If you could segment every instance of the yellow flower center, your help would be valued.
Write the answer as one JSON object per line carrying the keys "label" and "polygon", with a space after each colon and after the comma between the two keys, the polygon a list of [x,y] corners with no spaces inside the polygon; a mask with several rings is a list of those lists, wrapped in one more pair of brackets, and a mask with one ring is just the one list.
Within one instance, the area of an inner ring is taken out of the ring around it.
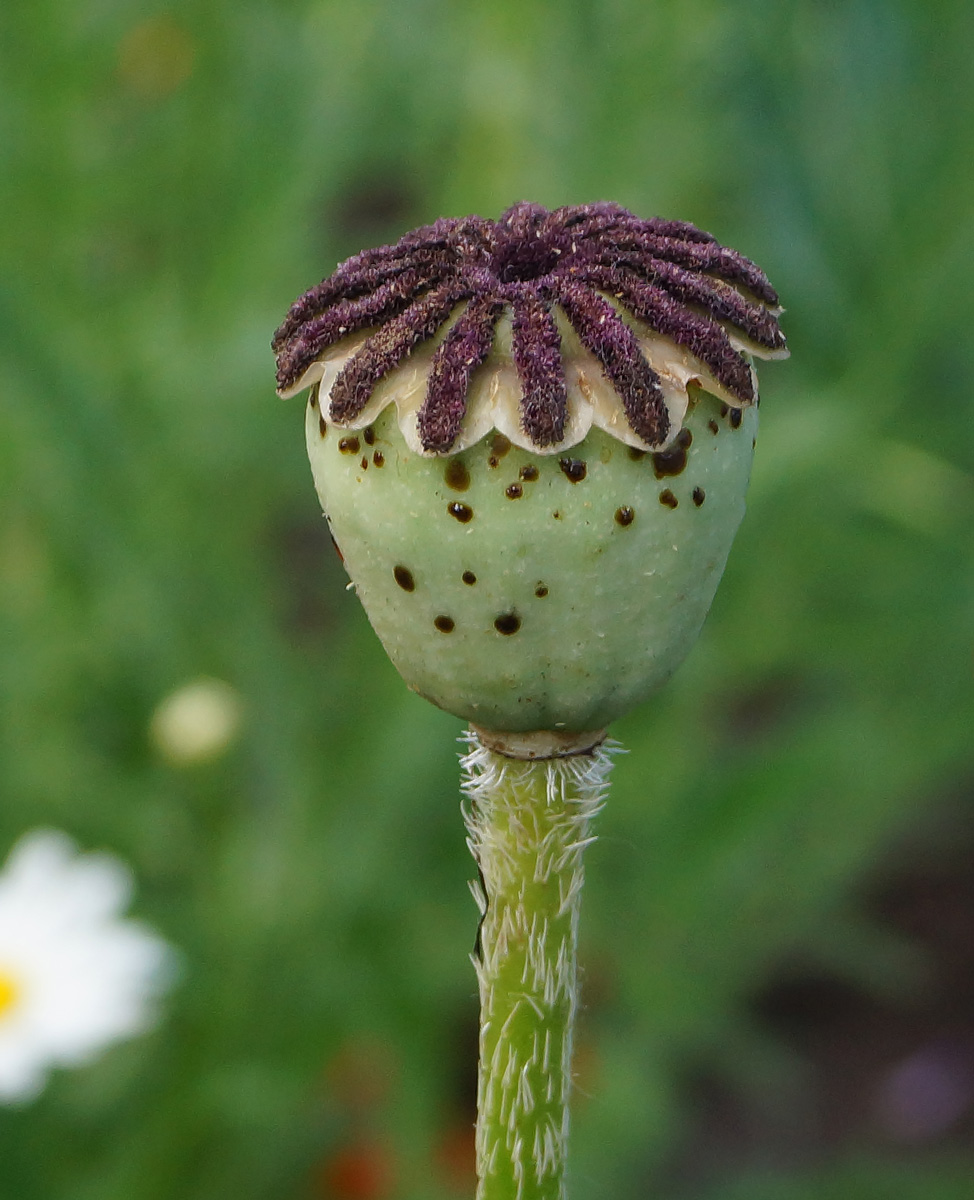
{"label": "yellow flower center", "polygon": [[10,1010],[15,1006],[20,996],[21,988],[17,979],[0,966],[0,1019],[7,1015]]}

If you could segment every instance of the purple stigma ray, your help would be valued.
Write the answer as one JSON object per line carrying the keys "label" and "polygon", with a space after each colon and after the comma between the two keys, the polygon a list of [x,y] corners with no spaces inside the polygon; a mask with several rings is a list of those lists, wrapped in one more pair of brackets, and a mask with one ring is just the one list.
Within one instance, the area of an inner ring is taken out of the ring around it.
{"label": "purple stigma ray", "polygon": [[451,319],[458,304],[470,300],[432,357],[425,398],[418,415],[419,442],[428,454],[448,454],[460,435],[473,374],[490,359],[497,321],[506,310],[512,317],[514,360],[521,388],[520,419],[524,433],[540,449],[556,446],[566,435],[568,403],[560,336],[551,305],[557,303],[617,394],[632,432],[649,447],[661,446],[670,433],[660,380],[638,344],[639,335],[623,318],[626,313],[693,355],[724,390],[745,404],[755,400],[753,377],[748,360],[734,349],[728,333],[772,353],[786,349],[778,322],[777,293],[756,264],[689,223],[658,218],[643,220],[616,204],[605,202],[548,210],[538,204],[516,203],[495,222],[480,217],[444,218],[409,232],[397,242],[354,255],[292,305],[273,340],[280,392],[296,389],[310,365],[348,336],[368,331],[371,335],[341,369],[331,391],[331,418],[339,423],[355,420],[367,405],[377,384]]}
{"label": "purple stigma ray", "polygon": [[778,304],[778,295],[765,276],[756,265],[742,255],[715,242],[695,242],[684,239],[658,235],[650,229],[636,229],[625,227],[619,230],[612,247],[604,247],[591,244],[581,249],[583,254],[615,253],[621,255],[632,253],[647,259],[655,257],[694,270],[712,273],[730,283],[744,286],[766,305],[774,306]]}
{"label": "purple stigma ray", "polygon": [[709,233],[701,230],[689,223],[676,220],[667,220],[660,218],[651,218],[645,223],[656,236],[699,243],[716,244],[716,238]]}
{"label": "purple stigma ray", "polygon": [[418,427],[424,448],[432,452],[447,453],[456,441],[466,409],[466,398],[472,375],[487,357],[493,345],[495,325],[503,309],[503,302],[490,296],[472,300],[453,326],[434,355],[430,370],[427,395],[418,415]]}
{"label": "purple stigma ray", "polygon": [[778,350],[784,347],[785,340],[774,315],[762,305],[747,299],[731,285],[715,277],[691,271],[672,263],[656,259],[643,262],[619,255],[608,264],[579,268],[576,276],[600,290],[615,293],[620,300],[626,286],[648,283],[660,287],[676,300],[702,309],[715,319],[732,325],[754,342],[770,350]]}
{"label": "purple stigma ray", "polygon": [[664,291],[651,284],[623,284],[618,287],[619,300],[627,310],[661,334],[668,337],[706,364],[715,379],[745,403],[754,402],[754,395],[752,371],[746,359],[734,349],[723,327],[715,321],[686,309]]}
{"label": "purple stigma ray", "polygon": [[513,348],[514,360],[522,388],[520,415],[524,430],[535,444],[542,447],[554,445],[562,440],[567,419],[567,391],[561,357],[561,337],[549,306],[542,301],[536,290],[526,289],[515,294],[512,302],[513,316]]}
{"label": "purple stigma ray", "polygon": [[449,316],[458,302],[464,298],[465,289],[457,284],[449,284],[429,292],[398,316],[381,327],[342,368],[332,388],[331,394],[330,417],[337,422],[352,420],[365,408],[377,383],[404,360],[418,345],[432,337]]}
{"label": "purple stigma ray", "polygon": [[635,335],[607,300],[576,282],[564,284],[559,293],[559,303],[584,346],[598,359],[605,375],[620,396],[630,427],[649,444],[661,444],[665,439],[670,425],[659,377],[643,355]]}
{"label": "purple stigma ray", "polygon": [[305,322],[299,336],[295,337],[281,354],[278,376],[279,380],[287,378],[291,365],[295,360],[310,363],[324,350],[350,334],[381,323],[401,314],[429,285],[432,276],[421,277],[415,270],[409,270],[380,286],[371,294],[358,295],[353,299],[343,300],[329,306],[318,316]]}

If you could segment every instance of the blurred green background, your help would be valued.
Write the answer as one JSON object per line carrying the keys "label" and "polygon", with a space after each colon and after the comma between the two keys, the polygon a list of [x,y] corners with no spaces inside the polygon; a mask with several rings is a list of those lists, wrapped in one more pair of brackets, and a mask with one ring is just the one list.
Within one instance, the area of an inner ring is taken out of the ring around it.
{"label": "blurred green background", "polygon": [[[175,2],[15,0],[0,12],[0,856],[27,827],[51,824],[130,860],[140,881],[136,911],[182,949],[182,973],[159,1030],[80,1071],[59,1073],[34,1106],[0,1112],[0,1197],[22,1200],[444,1200],[469,1195],[476,1013],[471,951],[476,922],[457,798],[456,722],[407,692],[383,656],[329,546],[303,453],[302,406],[275,400],[269,338],[290,301],[351,253],[442,215],[495,215],[518,198],[555,205],[611,198],[641,213],[690,219],[757,260],[782,293],[793,359],[763,369],[763,421],[748,515],[701,643],[667,691],[614,729],[626,747],[590,858],[581,940],[585,977],[571,1200],[966,1200],[974,1188],[974,303],[974,8],[965,0],[494,0],[311,0]],[[208,761],[188,761],[152,731],[153,714],[171,693],[201,676],[226,681],[241,709],[240,733]]]}

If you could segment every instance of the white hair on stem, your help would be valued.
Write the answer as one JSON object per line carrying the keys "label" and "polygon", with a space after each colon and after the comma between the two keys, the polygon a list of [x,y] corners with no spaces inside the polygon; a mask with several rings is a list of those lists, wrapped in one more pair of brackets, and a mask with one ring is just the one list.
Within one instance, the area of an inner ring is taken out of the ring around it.
{"label": "white hair on stem", "polygon": [[468,846],[478,866],[478,879],[470,884],[481,918],[474,961],[479,984],[481,1017],[477,1144],[478,1200],[506,1200],[513,1178],[516,1200],[560,1200],[564,1199],[573,1028],[578,1005],[577,943],[584,849],[594,841],[589,827],[605,802],[616,743],[601,744],[585,754],[529,761],[512,759],[486,747],[472,730],[462,738],[468,748],[461,758],[464,819]]}

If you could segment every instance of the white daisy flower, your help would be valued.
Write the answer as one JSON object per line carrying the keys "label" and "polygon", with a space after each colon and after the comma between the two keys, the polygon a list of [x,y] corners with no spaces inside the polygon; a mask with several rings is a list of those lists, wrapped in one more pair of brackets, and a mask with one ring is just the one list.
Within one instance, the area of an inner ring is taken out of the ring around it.
{"label": "white daisy flower", "polygon": [[53,830],[35,830],[21,837],[0,873],[0,1104],[28,1101],[41,1091],[52,1066],[79,1066],[92,1060],[109,1044],[147,1030],[157,1019],[153,1002],[172,975],[173,955],[168,945],[149,929],[120,915],[128,905],[134,887],[130,870],[119,859],[107,854],[81,854],[68,836]]}

